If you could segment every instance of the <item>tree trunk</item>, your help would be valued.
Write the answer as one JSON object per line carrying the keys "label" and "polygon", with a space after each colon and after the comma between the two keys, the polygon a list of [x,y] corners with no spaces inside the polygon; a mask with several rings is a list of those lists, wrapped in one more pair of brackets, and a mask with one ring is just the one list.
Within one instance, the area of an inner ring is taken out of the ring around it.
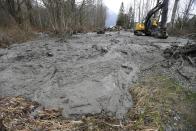
{"label": "tree trunk", "polygon": [[141,0],[140,0],[139,9],[139,17],[138,15],[139,19],[139,22],[141,22]]}
{"label": "tree trunk", "polygon": [[172,29],[174,26],[174,22],[176,15],[177,8],[179,1],[180,0],[175,0],[175,1],[172,13],[171,21],[171,25]]}
{"label": "tree trunk", "polygon": [[20,0],[17,0],[17,9],[16,13],[17,11],[16,16],[16,20],[19,25],[21,25],[23,22],[23,17],[22,19],[23,15],[22,17],[22,12]]}
{"label": "tree trunk", "polygon": [[145,18],[148,12],[150,7],[149,6],[150,0],[147,0],[146,3],[144,16]]}
{"label": "tree trunk", "polygon": [[16,1],[16,2],[13,0],[6,0],[6,3],[7,9],[9,13],[10,15],[11,13],[11,16],[15,19],[16,23],[18,23],[20,26],[22,23],[22,19],[21,8],[21,4],[19,0]]}
{"label": "tree trunk", "polygon": [[135,18],[136,14],[135,3],[136,5],[135,0],[134,1],[134,8],[133,19],[133,23],[134,21],[133,25],[135,28]]}
{"label": "tree trunk", "polygon": [[144,13],[144,0],[142,0],[142,12],[141,17],[143,21],[144,16],[145,18]]}
{"label": "tree trunk", "polygon": [[193,4],[195,0],[189,0],[189,2],[185,9],[183,19],[183,23],[184,23],[188,20],[189,14],[190,11]]}
{"label": "tree trunk", "polygon": [[30,0],[26,0],[25,2],[28,12],[28,17],[30,25],[34,25],[33,17],[32,10],[32,8],[33,10],[32,5]]}
{"label": "tree trunk", "polygon": [[167,24],[168,10],[169,0],[165,0],[163,4],[164,4],[164,6],[162,10],[161,23],[160,27],[163,29],[166,29]]}

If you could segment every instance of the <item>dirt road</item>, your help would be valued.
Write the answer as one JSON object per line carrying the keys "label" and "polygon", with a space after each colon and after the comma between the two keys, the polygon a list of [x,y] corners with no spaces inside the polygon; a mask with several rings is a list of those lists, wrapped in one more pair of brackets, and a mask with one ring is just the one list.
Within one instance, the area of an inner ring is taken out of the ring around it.
{"label": "dirt road", "polygon": [[[71,39],[65,40],[61,38],[54,38],[44,37],[34,41],[13,45],[7,49],[0,49],[0,96],[16,96],[21,95],[31,99],[32,100],[37,101],[47,107],[59,108],[63,108],[63,115],[67,117],[80,116],[84,114],[96,114],[103,113],[109,115],[114,115],[118,118],[123,118],[129,108],[133,105],[131,97],[128,91],[132,84],[138,80],[138,78],[154,71],[161,73],[165,73],[180,80],[183,84],[187,84],[187,80],[182,77],[175,74],[176,72],[172,70],[173,68],[168,69],[161,67],[148,71],[151,67],[165,59],[162,55],[162,51],[173,44],[186,44],[187,40],[185,39],[175,38],[171,37],[166,40],[162,40],[150,37],[137,37],[129,32],[121,32],[120,35],[116,32],[110,33],[109,32],[103,35],[98,35],[93,33],[74,35]],[[195,69],[189,68],[184,72],[194,76]]]}

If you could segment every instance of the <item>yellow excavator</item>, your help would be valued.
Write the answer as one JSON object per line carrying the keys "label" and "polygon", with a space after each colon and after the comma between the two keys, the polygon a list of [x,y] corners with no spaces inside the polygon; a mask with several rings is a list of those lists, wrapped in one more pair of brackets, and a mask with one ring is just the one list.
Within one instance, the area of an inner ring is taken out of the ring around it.
{"label": "yellow excavator", "polygon": [[[159,38],[166,39],[168,37],[167,30],[167,22],[168,8],[169,0],[162,0],[161,2],[157,2],[159,3],[152,9],[148,12],[146,18],[145,16],[145,20],[141,23],[136,23],[134,30],[134,34],[138,36],[144,35],[149,36],[153,36]],[[161,11],[160,16],[159,15],[157,19],[155,14],[159,11]],[[159,17],[161,16],[161,20],[159,23]]]}

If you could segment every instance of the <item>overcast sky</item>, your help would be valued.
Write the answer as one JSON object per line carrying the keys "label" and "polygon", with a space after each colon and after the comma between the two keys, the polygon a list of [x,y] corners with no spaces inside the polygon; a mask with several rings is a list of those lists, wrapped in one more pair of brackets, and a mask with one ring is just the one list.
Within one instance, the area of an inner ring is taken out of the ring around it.
{"label": "overcast sky", "polygon": [[127,9],[130,5],[132,0],[104,0],[104,4],[112,11],[116,13],[118,13],[121,3],[123,2],[125,6],[125,9],[127,6]]}
{"label": "overcast sky", "polygon": [[[115,25],[116,19],[117,19],[117,15],[119,11],[120,6],[123,1],[125,9],[127,12],[130,6],[134,7],[133,6],[133,4],[134,0],[103,0],[105,5],[108,7],[108,12],[106,24],[107,26],[111,26]],[[188,2],[188,0],[180,0],[179,7],[179,12],[182,13],[182,12],[185,7],[185,6]],[[168,20],[169,22],[171,18],[172,8],[173,10],[173,5],[175,0],[169,0],[169,9]],[[192,8],[191,14],[192,12],[192,14],[196,14],[196,3],[195,3],[193,7]],[[139,4],[140,0],[137,0],[136,1],[136,7],[137,9],[137,4]],[[148,0],[150,1],[155,1],[154,4],[155,4],[157,0]],[[153,5],[151,5],[151,8],[155,6]],[[144,2],[145,3],[147,0],[144,0]],[[136,14],[137,16],[137,11]],[[141,0],[142,2],[143,0]],[[196,2],[196,0],[194,1]]]}

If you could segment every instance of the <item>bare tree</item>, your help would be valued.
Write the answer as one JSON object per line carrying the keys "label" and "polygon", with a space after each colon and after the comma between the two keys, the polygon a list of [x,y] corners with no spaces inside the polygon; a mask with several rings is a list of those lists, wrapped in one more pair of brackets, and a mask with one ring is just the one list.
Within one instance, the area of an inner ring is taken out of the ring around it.
{"label": "bare tree", "polygon": [[145,7],[145,11],[144,16],[146,16],[149,10],[150,6],[149,3],[150,5],[150,0],[147,0],[146,3]]}
{"label": "bare tree", "polygon": [[134,7],[133,11],[134,9],[133,13],[134,11],[133,18],[133,22],[135,22],[136,10],[135,5],[136,7],[136,0],[134,0]]}
{"label": "bare tree", "polygon": [[141,0],[140,0],[138,10],[139,8],[139,13],[138,18],[140,19],[138,19],[140,23],[141,21]]}
{"label": "bare tree", "polygon": [[193,4],[195,1],[196,0],[189,0],[187,6],[186,4],[185,11],[183,13],[183,18],[182,20],[181,31],[188,20],[189,18],[189,14]]}
{"label": "bare tree", "polygon": [[184,22],[188,20],[190,11],[193,4],[195,0],[189,0],[188,4],[187,4],[184,12],[183,19]]}
{"label": "bare tree", "polygon": [[99,28],[103,28],[105,25],[106,14],[106,10],[104,9],[103,2],[102,0],[98,0],[97,3],[97,25]]}
{"label": "bare tree", "polygon": [[145,3],[144,5],[144,0],[142,0],[142,6],[141,15],[142,21],[145,16],[144,15],[144,9]]}
{"label": "bare tree", "polygon": [[105,26],[106,14],[106,8],[104,4],[103,5],[103,0],[84,0],[76,4],[76,0],[0,0],[0,8],[3,13],[7,13],[9,15],[0,15],[4,17],[9,16],[15,20],[18,25],[26,27],[41,28],[41,30],[46,29],[52,30],[57,33],[66,32],[71,32],[79,30],[93,30],[98,27],[104,28],[103,27]]}
{"label": "bare tree", "polygon": [[19,25],[23,23],[22,12],[21,5],[23,4],[24,0],[15,0],[17,1],[13,0],[6,0],[4,6],[5,8],[15,20]]}
{"label": "bare tree", "polygon": [[32,2],[31,0],[25,0],[25,4],[27,9],[28,17],[28,18],[30,25],[34,25],[33,15],[33,11]]}
{"label": "bare tree", "polygon": [[171,25],[172,29],[174,26],[174,22],[176,15],[177,8],[178,6],[179,0],[175,0],[175,1],[172,13],[171,21]]}

